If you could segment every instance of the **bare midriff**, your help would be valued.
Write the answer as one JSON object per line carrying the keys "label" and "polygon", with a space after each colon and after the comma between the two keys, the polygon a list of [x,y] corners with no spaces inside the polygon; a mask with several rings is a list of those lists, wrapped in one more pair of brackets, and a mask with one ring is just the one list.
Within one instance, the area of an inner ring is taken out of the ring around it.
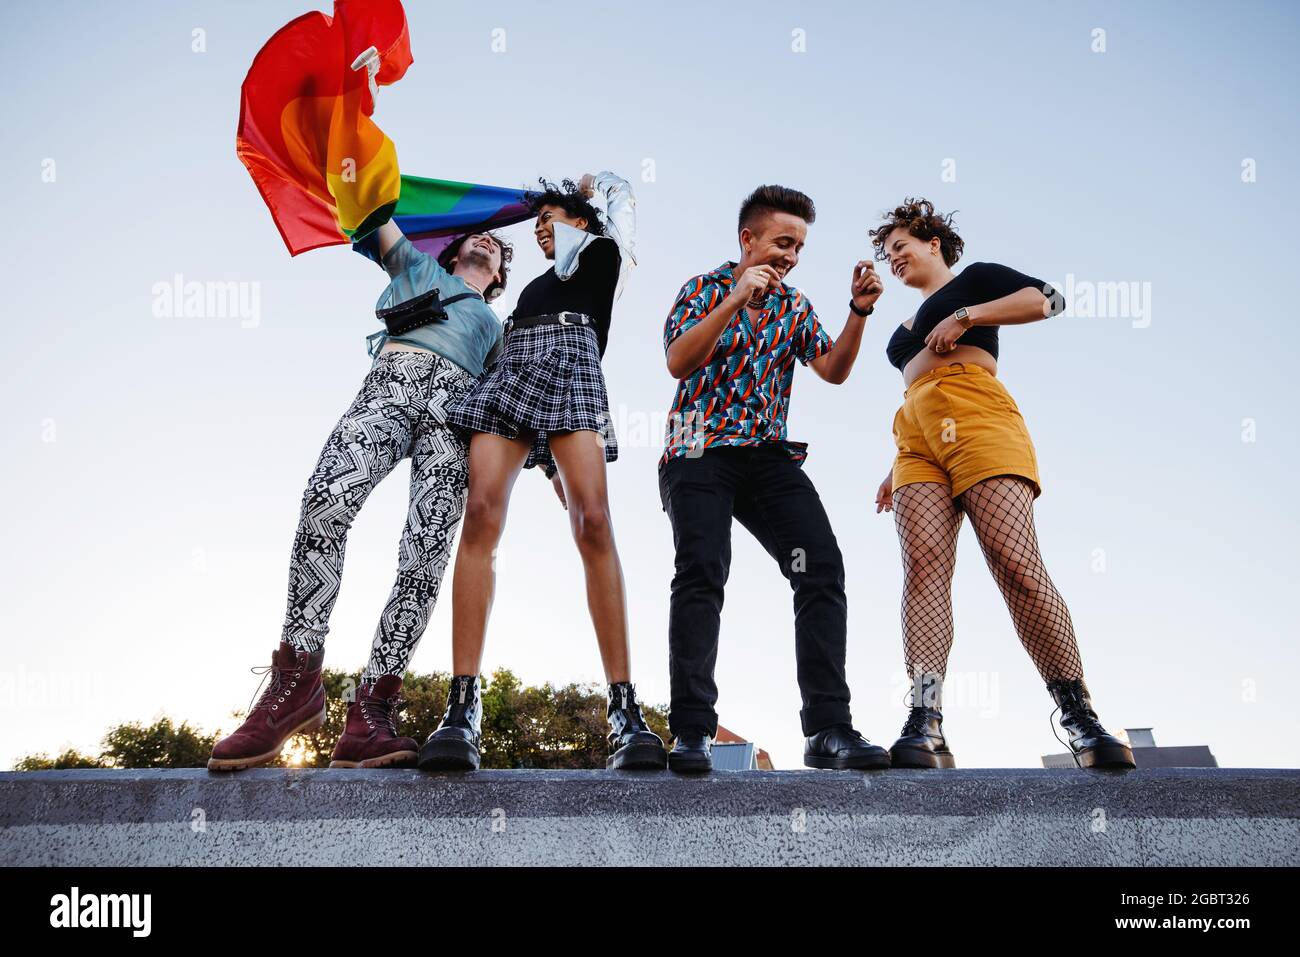
{"label": "bare midriff", "polygon": [[[980,366],[992,375],[997,376],[997,361],[990,353],[979,347],[962,345],[959,341],[952,350],[941,354],[935,352],[927,347],[907,362],[902,371],[905,388],[909,387],[915,380],[936,369],[955,363],[968,363]],[[909,330],[911,325],[904,323]]]}
{"label": "bare midriff", "polygon": [[406,343],[391,341],[386,342],[380,352],[382,354],[387,352],[398,351],[428,352],[430,350],[417,346],[410,345]]}

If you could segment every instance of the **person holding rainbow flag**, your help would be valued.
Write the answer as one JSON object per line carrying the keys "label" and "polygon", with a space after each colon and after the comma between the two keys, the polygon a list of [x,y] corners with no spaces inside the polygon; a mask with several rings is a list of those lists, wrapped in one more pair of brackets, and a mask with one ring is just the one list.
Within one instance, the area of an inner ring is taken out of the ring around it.
{"label": "person holding rainbow flag", "polygon": [[264,671],[271,679],[240,727],[215,744],[208,769],[236,770],[273,762],[290,736],[321,727],[327,715],[322,673],[328,622],[341,582],[347,531],[372,490],[406,456],[412,460],[409,513],[401,538],[397,578],[376,630],[369,659],[330,766],[379,767],[414,764],[419,745],[395,730],[403,674],[429,620],[463,512],[467,491],[468,439],[448,423],[447,410],[469,392],[501,347],[502,326],[490,304],[506,287],[512,248],[487,227],[515,223],[531,215],[525,192],[399,175],[394,145],[370,119],[378,86],[399,80],[412,61],[404,14],[397,0],[337,0],[333,17],[309,12],[278,31],[257,55],[244,83],[237,147],[291,254],[349,241],[384,268],[390,279],[376,309],[386,328],[369,337],[373,362],[358,391],[327,438],[305,488],[290,558],[287,608],[280,643]]}

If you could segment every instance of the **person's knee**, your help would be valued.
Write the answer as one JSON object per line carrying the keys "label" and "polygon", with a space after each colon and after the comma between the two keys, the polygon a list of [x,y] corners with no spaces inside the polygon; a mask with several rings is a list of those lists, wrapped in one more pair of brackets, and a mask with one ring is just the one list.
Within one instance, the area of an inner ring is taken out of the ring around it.
{"label": "person's knee", "polygon": [[674,594],[708,592],[721,596],[728,577],[729,567],[728,557],[717,548],[684,546],[678,548],[671,587]]}
{"label": "person's knee", "polygon": [[309,483],[302,497],[299,522],[300,527],[325,538],[340,539],[350,530],[361,505],[347,501],[340,495]]}
{"label": "person's knee", "polygon": [[462,542],[471,546],[483,545],[492,546],[499,541],[504,525],[506,502],[504,497],[483,493],[470,492],[466,502],[461,535]]}
{"label": "person's knee", "polygon": [[831,541],[806,546],[794,546],[780,563],[784,574],[793,582],[799,580],[835,583],[844,583],[844,565],[842,555],[836,543]]}
{"label": "person's knee", "polygon": [[574,539],[581,551],[605,551],[613,546],[613,536],[611,518],[607,504],[603,502],[588,502],[580,500],[568,503]]}
{"label": "person's knee", "polygon": [[951,582],[954,569],[954,555],[951,549],[927,543],[918,543],[905,549],[903,558],[904,580],[906,586],[916,588],[920,587],[947,586]]}
{"label": "person's knee", "polygon": [[990,561],[994,568],[995,574],[1004,589],[1010,590],[1021,596],[1033,596],[1044,590],[1045,586],[1044,576],[1040,574],[1036,563],[1025,561],[1023,556],[1007,551],[1000,551],[991,556]]}

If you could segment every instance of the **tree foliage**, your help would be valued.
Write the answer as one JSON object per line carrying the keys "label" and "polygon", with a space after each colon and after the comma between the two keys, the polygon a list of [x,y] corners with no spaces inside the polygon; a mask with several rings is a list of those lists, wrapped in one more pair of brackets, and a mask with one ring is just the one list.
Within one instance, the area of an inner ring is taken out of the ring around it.
{"label": "tree foliage", "polygon": [[[525,686],[509,669],[498,669],[483,685],[482,766],[486,768],[603,769],[608,752],[605,689],[593,684]],[[177,725],[164,716],[149,725],[127,722],[106,732],[97,755],[85,755],[71,748],[54,758],[44,754],[30,755],[15,764],[15,771],[75,768],[173,768],[204,767],[215,742],[229,731],[218,730],[207,735],[183,722]],[[327,669],[323,676],[327,697],[327,720],[320,730],[291,738],[274,767],[327,767],[334,745],[344,728],[347,709],[359,684],[359,675]],[[403,703],[397,730],[421,743],[435,730],[443,715],[450,678],[446,673],[415,674],[408,671],[403,680]],[[664,708],[642,705],[649,727],[667,741],[667,716]],[[233,713],[236,724],[243,719],[243,712]]]}

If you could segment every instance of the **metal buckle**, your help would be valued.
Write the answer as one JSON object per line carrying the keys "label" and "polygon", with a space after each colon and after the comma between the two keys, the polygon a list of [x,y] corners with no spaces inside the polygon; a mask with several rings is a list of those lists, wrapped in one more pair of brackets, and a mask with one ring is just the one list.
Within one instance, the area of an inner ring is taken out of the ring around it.
{"label": "metal buckle", "polygon": [[570,323],[566,321],[567,312],[562,312],[558,314],[559,318],[559,325],[569,325]]}

